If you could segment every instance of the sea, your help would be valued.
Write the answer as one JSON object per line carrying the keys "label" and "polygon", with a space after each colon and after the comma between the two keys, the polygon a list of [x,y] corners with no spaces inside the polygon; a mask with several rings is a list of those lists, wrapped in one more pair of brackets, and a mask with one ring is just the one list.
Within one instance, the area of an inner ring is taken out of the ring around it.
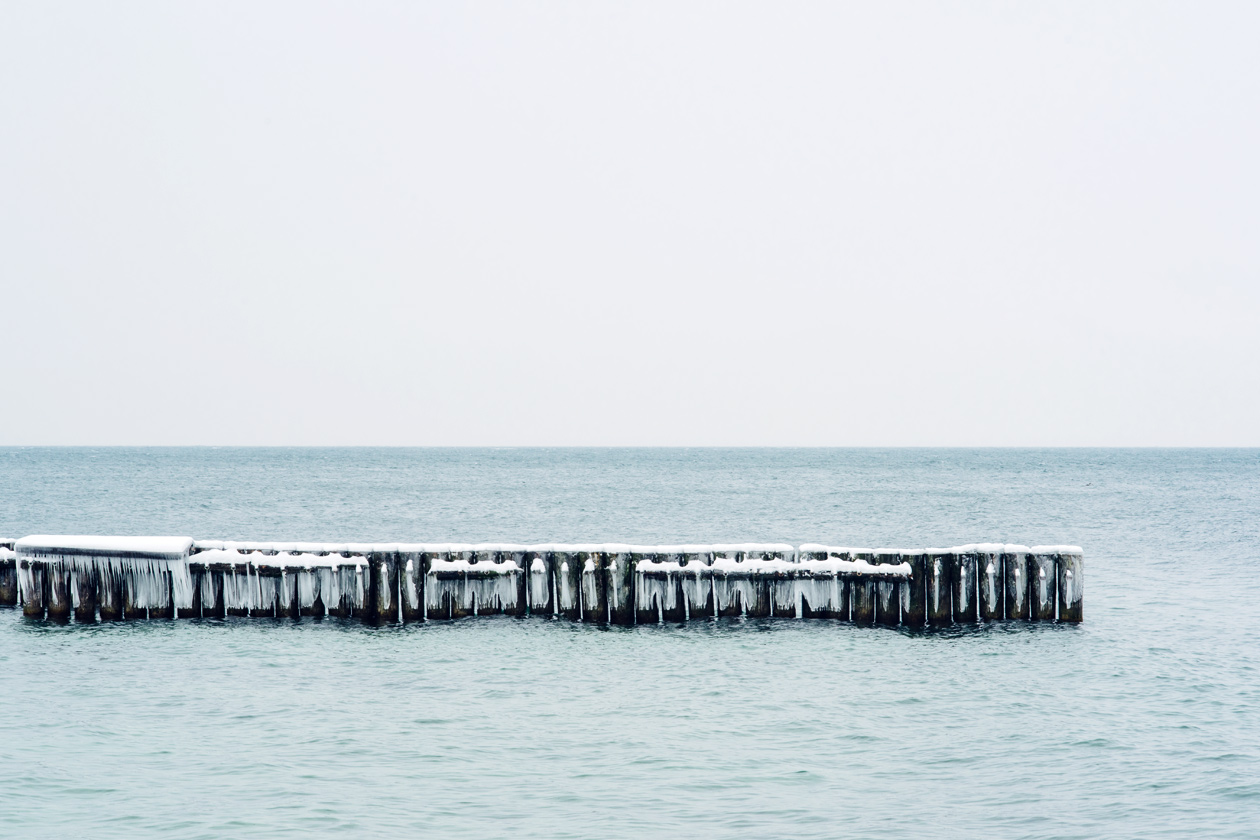
{"label": "sea", "polygon": [[1080,626],[1012,623],[913,632],[816,620],[704,620],[681,625],[608,627],[537,618],[485,617],[374,629],[350,620],[187,620],[57,626],[0,607],[0,838],[213,838],[384,837],[511,838],[1260,838],[1260,449],[760,449],[0,448],[0,537],[46,534],[172,535],[235,540],[702,543],[762,541],[913,548],[979,542],[1080,545],[1085,551],[1085,620]]}

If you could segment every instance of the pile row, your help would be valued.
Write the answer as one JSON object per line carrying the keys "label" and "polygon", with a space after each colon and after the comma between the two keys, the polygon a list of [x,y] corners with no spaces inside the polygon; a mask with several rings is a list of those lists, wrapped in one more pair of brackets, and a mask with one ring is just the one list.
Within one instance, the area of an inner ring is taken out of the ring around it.
{"label": "pile row", "polygon": [[621,545],[305,544],[195,542],[187,538],[28,537],[0,550],[0,603],[21,604],[26,615],[68,621],[232,616],[269,617],[329,616],[356,617],[371,623],[410,622],[493,614],[546,616],[623,625],[682,621],[723,616],[822,618],[906,627],[1008,619],[1080,622],[1083,608],[1083,555],[1077,547],[984,544],[925,550],[867,550],[808,544],[797,547],[779,544],[648,546]]}

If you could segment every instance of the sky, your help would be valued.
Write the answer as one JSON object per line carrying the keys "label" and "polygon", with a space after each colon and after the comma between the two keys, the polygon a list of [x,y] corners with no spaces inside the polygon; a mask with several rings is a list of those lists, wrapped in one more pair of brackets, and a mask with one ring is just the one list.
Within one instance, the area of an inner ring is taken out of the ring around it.
{"label": "sky", "polygon": [[4,2],[0,22],[0,445],[355,445],[1260,446],[1260,4],[1252,2],[571,2]]}

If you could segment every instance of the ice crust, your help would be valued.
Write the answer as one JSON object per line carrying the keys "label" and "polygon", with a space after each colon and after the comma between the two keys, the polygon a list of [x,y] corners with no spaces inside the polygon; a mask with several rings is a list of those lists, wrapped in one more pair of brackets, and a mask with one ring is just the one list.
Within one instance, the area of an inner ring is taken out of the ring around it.
{"label": "ice crust", "polygon": [[71,593],[74,605],[78,606],[77,576],[87,574],[97,576],[103,586],[122,586],[128,603],[135,608],[189,608],[193,601],[192,583],[187,559],[194,540],[186,537],[114,537],[102,536],[34,535],[16,541],[14,551],[18,566],[19,588],[24,602],[36,597],[33,563],[69,572],[71,576]]}

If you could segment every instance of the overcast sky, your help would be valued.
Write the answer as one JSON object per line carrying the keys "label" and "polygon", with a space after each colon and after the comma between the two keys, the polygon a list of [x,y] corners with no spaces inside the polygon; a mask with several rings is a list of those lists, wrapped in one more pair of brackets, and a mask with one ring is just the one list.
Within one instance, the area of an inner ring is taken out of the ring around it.
{"label": "overcast sky", "polygon": [[0,444],[803,445],[1260,445],[1260,3],[1178,3],[648,3],[5,2],[0,18]]}

